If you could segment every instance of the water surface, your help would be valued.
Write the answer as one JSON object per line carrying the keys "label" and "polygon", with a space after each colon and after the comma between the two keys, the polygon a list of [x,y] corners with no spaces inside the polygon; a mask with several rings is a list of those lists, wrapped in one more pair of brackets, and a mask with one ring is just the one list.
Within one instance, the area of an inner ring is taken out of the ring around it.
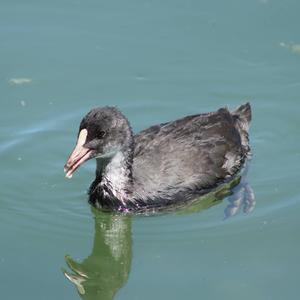
{"label": "water surface", "polygon": [[[1,237],[0,264],[1,296],[7,299],[112,299],[141,299],[295,299],[298,294],[300,241],[298,232],[300,208],[299,176],[300,142],[299,136],[300,92],[299,18],[300,2],[291,0],[211,1],[71,1],[12,1],[0,2],[0,83],[1,123],[0,132],[1,182],[0,203]],[[188,214],[167,214],[154,217],[121,217],[92,210],[87,201],[86,191],[94,175],[94,162],[89,162],[79,170],[71,181],[64,179],[63,165],[74,144],[78,126],[83,115],[93,106],[116,105],[127,115],[135,132],[153,124],[170,120],[189,114],[211,111],[226,105],[231,109],[248,100],[253,108],[251,143],[253,155],[247,179],[255,194],[256,206],[248,215],[241,210],[233,217],[224,220],[224,211],[230,203],[228,198],[208,209]],[[73,284],[63,275],[70,274]]]}

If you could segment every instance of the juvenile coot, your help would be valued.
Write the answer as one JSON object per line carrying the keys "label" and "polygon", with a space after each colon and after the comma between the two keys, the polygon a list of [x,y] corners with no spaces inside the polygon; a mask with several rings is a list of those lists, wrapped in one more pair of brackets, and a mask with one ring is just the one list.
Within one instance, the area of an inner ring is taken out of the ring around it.
{"label": "juvenile coot", "polygon": [[134,135],[126,117],[116,107],[103,107],[93,109],[82,119],[79,130],[77,144],[65,165],[66,177],[71,178],[76,169],[87,160],[95,157],[97,162],[96,177],[89,190],[90,201],[98,207],[124,211],[131,210],[137,210],[150,207],[162,207],[185,202],[210,191],[219,185],[232,179],[242,166],[249,152],[248,131],[251,118],[251,110],[250,103],[245,103],[231,113],[224,107],[215,112],[187,116],[181,119],[153,126]]}

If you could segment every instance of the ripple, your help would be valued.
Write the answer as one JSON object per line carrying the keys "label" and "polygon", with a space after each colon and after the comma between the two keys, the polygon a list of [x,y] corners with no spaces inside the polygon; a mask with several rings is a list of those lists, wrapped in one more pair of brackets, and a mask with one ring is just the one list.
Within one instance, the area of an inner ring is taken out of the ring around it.
{"label": "ripple", "polygon": [[6,142],[4,141],[0,146],[0,153],[1,153],[5,152],[18,145],[23,143],[25,140],[25,136],[24,138],[20,138],[12,140],[6,141]]}
{"label": "ripple", "polygon": [[46,120],[36,123],[25,129],[20,130],[17,134],[20,135],[25,135],[49,131],[49,130],[65,128],[62,125],[73,119],[77,119],[80,115],[81,117],[81,112],[77,111],[78,112],[66,113],[64,114],[48,120]]}
{"label": "ripple", "polygon": [[64,178],[62,167],[64,158],[58,159],[61,155],[60,151],[66,150],[61,147],[57,150],[57,145],[63,145],[66,141],[65,125],[71,120],[77,117],[81,113],[77,111],[70,114],[61,115],[56,118],[35,123],[25,128],[15,130],[14,134],[7,135],[8,129],[2,131],[6,140],[0,146],[0,154],[5,157],[2,166],[6,170],[6,174],[2,177],[2,182],[5,187],[2,191],[1,206],[2,215],[5,220],[5,226],[16,227],[16,230],[28,233],[43,234],[43,232],[55,236],[70,236],[74,238],[79,235],[83,236],[93,228],[89,204],[87,203],[86,188],[86,183],[78,184],[75,179],[76,191],[72,188],[67,190],[68,185]]}

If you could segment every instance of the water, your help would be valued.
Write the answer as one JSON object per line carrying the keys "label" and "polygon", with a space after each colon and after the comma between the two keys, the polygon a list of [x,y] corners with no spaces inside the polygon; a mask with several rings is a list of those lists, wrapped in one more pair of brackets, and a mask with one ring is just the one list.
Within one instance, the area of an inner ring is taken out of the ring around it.
{"label": "water", "polygon": [[[298,296],[299,260],[300,241],[298,232],[300,208],[299,173],[300,146],[299,131],[300,98],[299,1],[260,0],[244,1],[70,1],[4,1],[0,2],[0,98],[1,108],[0,147],[1,169],[0,216],[1,223],[0,278],[2,299],[111,299],[115,293],[115,299],[294,299]],[[79,121],[91,107],[103,105],[117,105],[128,117],[136,132],[150,125],[193,113],[212,111],[227,104],[231,109],[247,100],[251,101],[253,112],[251,143],[253,155],[247,179],[255,194],[256,206],[252,213],[244,214],[241,209],[234,217],[224,220],[224,211],[229,203],[227,198],[217,205],[194,213],[127,218],[93,211],[87,202],[86,190],[93,178],[94,162],[89,162],[78,171],[71,181],[64,178],[63,165],[74,144]]]}

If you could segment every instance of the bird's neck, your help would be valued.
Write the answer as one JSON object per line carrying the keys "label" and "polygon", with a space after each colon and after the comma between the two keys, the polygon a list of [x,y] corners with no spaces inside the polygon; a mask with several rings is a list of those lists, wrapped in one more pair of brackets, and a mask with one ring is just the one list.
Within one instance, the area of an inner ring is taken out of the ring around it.
{"label": "bird's neck", "polygon": [[101,191],[101,196],[109,206],[112,205],[119,205],[113,202],[120,202],[120,206],[127,207],[126,202],[130,200],[133,188],[132,172],[133,154],[133,150],[130,144],[130,147],[128,147],[115,153],[113,157],[105,159],[98,158],[97,161],[96,178],[95,182],[98,191],[99,187]]}

